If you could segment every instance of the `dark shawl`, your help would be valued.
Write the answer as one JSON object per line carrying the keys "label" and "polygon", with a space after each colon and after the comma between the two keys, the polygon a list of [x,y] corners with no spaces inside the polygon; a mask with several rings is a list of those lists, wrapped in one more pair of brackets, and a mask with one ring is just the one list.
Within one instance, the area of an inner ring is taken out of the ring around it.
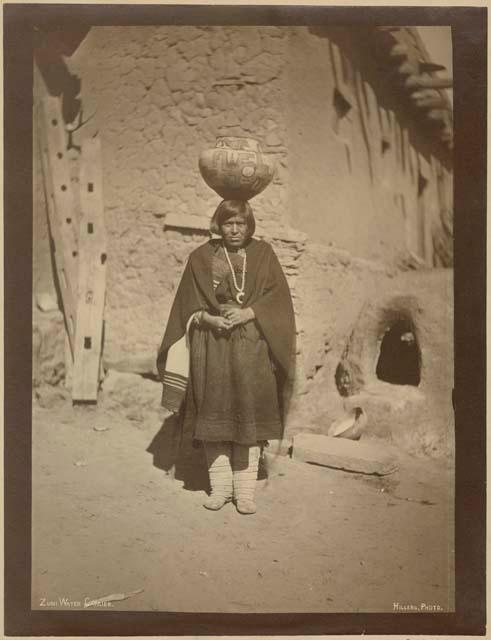
{"label": "dark shawl", "polygon": [[[252,307],[258,324],[267,342],[273,359],[277,368],[277,376],[280,398],[280,405],[285,413],[285,393],[286,387],[290,388],[294,373],[296,331],[293,307],[289,287],[281,266],[271,246],[264,241],[251,239],[246,247],[247,257],[247,269],[245,293],[243,307]],[[221,240],[211,240],[192,252],[183,273],[170,313],[166,329],[157,357],[157,366],[160,378],[163,382],[166,359],[169,348],[185,334],[188,320],[195,311],[204,309],[213,314],[220,315],[220,307],[215,295],[212,282],[212,256],[220,245]]]}

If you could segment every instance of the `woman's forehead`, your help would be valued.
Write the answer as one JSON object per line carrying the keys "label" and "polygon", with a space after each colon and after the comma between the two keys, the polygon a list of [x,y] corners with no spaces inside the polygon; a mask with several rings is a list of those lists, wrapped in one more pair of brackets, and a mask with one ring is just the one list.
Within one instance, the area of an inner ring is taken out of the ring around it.
{"label": "woman's forehead", "polygon": [[239,214],[230,214],[232,215],[225,216],[223,222],[243,222],[246,220],[246,216]]}

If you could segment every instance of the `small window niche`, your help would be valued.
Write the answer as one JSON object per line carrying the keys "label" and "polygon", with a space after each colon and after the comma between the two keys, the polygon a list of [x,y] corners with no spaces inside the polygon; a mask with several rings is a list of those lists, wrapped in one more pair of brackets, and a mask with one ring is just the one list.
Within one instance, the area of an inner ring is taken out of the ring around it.
{"label": "small window niche", "polygon": [[393,323],[383,336],[380,347],[380,351],[376,367],[376,374],[379,380],[392,384],[419,386],[421,379],[421,353],[414,327],[410,321],[401,319]]}

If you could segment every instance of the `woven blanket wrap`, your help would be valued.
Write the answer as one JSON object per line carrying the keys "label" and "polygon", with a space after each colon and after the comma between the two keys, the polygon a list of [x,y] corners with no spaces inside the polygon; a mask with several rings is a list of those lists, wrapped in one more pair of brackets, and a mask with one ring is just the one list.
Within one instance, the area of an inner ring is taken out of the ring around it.
{"label": "woven blanket wrap", "polygon": [[[263,408],[272,403],[278,406],[282,425],[286,413],[294,373],[295,351],[295,327],[293,307],[287,282],[275,253],[268,243],[251,238],[245,247],[247,255],[247,275],[243,307],[252,307],[256,320],[233,329],[229,335],[215,335],[214,330],[189,325],[191,317],[200,309],[214,315],[220,315],[220,298],[213,288],[212,261],[221,247],[221,240],[211,240],[191,253],[177,291],[157,358],[157,366],[161,380],[168,391],[163,393],[162,404],[172,410],[184,400],[184,429],[191,419],[200,432],[196,439],[227,439],[224,434],[241,432],[240,436],[232,436],[229,440],[252,443],[257,435],[260,439],[275,438],[279,435],[276,427],[274,434],[268,435],[268,425],[273,420]],[[228,380],[234,384],[242,404],[238,413],[248,412],[247,422],[253,421],[246,433],[233,415],[238,406]],[[184,350],[179,344],[184,337],[186,346],[191,345],[191,369],[182,366]],[[230,378],[220,378],[217,366],[222,357],[230,364]],[[258,350],[262,369],[258,368],[256,378],[265,378],[266,387],[253,377],[255,350]],[[244,378],[241,363],[246,363],[253,370]],[[211,431],[219,422],[224,429],[213,437]],[[204,395],[199,392],[204,380],[207,386]],[[190,377],[187,391],[184,383],[188,373]],[[263,391],[269,388],[277,400]],[[187,326],[191,338],[186,342]],[[227,426],[230,417],[236,424]],[[173,364],[175,356],[181,365]],[[273,369],[275,378],[269,381]],[[225,399],[230,397],[230,403],[225,405]],[[247,358],[241,357],[245,348]],[[258,417],[249,419],[253,412]]]}
{"label": "woven blanket wrap", "polygon": [[174,413],[179,411],[186,393],[189,377],[190,360],[189,329],[195,314],[193,314],[188,321],[185,335],[169,347],[163,378],[162,405]]}

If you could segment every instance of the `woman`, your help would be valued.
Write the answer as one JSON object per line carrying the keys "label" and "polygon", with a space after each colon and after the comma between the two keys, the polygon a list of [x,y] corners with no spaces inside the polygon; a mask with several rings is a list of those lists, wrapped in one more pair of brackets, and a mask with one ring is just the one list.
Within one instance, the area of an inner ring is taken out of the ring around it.
{"label": "woman", "polygon": [[[184,395],[183,428],[192,428],[195,440],[203,442],[210,479],[211,493],[203,506],[217,511],[234,498],[238,512],[245,514],[256,513],[254,498],[261,444],[270,439],[281,439],[283,431],[286,383],[292,379],[295,348],[295,327],[293,309],[288,285],[276,255],[268,243],[254,239],[255,221],[251,207],[247,202],[230,200],[221,202],[212,219],[210,229],[222,239],[212,239],[191,253],[176,294],[163,340],[158,354],[157,365],[164,388],[162,404],[176,411],[179,407],[180,395]],[[184,363],[189,343],[189,367]],[[189,378],[186,389],[185,383],[188,372]],[[177,363],[173,369],[171,360]]]}

